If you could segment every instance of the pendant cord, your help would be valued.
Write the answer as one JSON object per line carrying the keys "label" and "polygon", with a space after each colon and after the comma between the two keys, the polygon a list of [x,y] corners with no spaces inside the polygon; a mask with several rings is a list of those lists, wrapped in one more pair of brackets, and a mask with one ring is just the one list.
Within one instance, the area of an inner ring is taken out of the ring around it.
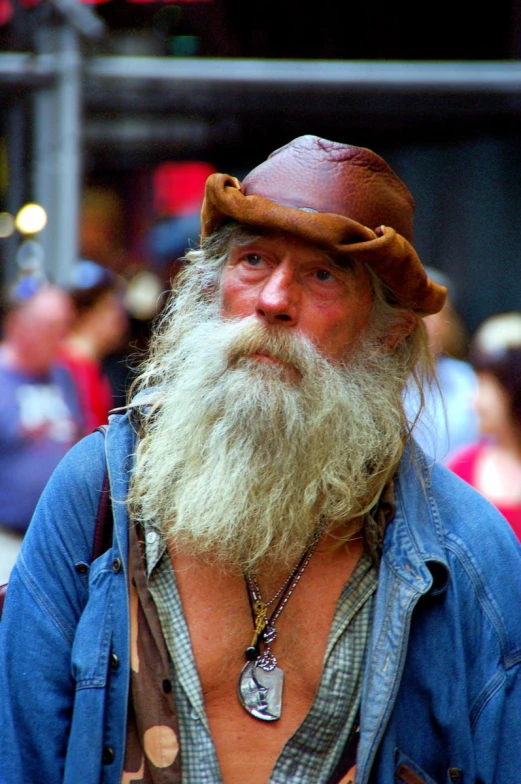
{"label": "pendant cord", "polygon": [[[245,574],[245,579],[254,628],[254,636],[251,644],[245,651],[246,659],[251,661],[255,660],[257,664],[267,671],[275,669],[277,661],[271,652],[270,645],[275,639],[277,635],[275,625],[306,569],[318,543],[320,536],[317,530],[313,536],[311,544],[305,551],[282,586],[270,600],[270,604],[279,597],[278,601],[272,613],[268,618],[266,610],[268,605],[263,602],[257,579],[252,575]],[[265,646],[264,653],[260,657],[259,646],[262,641]]]}
{"label": "pendant cord", "polygon": [[[281,597],[267,623],[272,623],[280,614],[283,608],[281,604],[286,596],[286,603],[289,598],[288,591],[293,579],[301,569],[304,571],[318,543],[319,537],[318,532],[315,532],[310,546],[304,552],[283,584],[269,601],[263,603],[265,608],[269,607],[277,598],[282,593]],[[260,589],[258,582],[253,575],[245,575],[249,602],[252,615],[252,619],[255,624],[254,601],[262,601]],[[292,589],[292,593],[301,576],[301,573]]]}
{"label": "pendant cord", "polygon": [[[291,582],[306,560],[307,556],[311,557],[318,542],[319,536],[316,532],[310,546],[302,554],[299,560],[295,565],[286,579],[277,592],[271,598],[268,602],[263,602],[264,607],[270,607],[277,598],[282,595],[273,612],[268,621],[273,621],[280,613],[276,616],[277,611],[286,594]],[[262,600],[259,584],[253,575],[245,575],[246,582],[248,589],[248,599],[250,603],[251,614],[253,622],[255,622],[255,615],[253,607],[255,601]],[[304,568],[306,568],[307,562]]]}
{"label": "pendant cord", "polygon": [[289,586],[284,592],[277,603],[273,612],[268,620],[268,625],[273,625],[282,612],[287,602],[295,589],[310,561],[318,542],[319,536],[315,533],[312,543],[308,549],[303,555],[292,574],[295,575],[293,580],[288,580]]}

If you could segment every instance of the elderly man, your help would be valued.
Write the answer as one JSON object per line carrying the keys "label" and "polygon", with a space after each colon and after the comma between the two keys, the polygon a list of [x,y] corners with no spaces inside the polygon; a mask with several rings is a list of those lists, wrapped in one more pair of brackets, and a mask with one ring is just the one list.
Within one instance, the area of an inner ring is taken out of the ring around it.
{"label": "elderly man", "polygon": [[[156,333],[138,383],[138,393],[127,410],[113,416],[106,438],[94,433],[71,451],[47,487],[13,573],[0,630],[1,774],[4,782],[182,782],[186,784],[279,784],[289,782],[442,784],[446,782],[508,784],[518,780],[521,755],[521,551],[508,525],[486,501],[442,466],[429,464],[412,439],[401,396],[412,376],[420,386],[432,366],[421,318],[442,308],[446,291],[428,278],[412,246],[413,201],[406,187],[380,157],[370,151],[305,135],[276,151],[242,181],[220,173],[209,176],[202,213],[202,244],[194,250]],[[106,462],[112,492],[113,536],[102,554],[92,560],[95,523]]]}

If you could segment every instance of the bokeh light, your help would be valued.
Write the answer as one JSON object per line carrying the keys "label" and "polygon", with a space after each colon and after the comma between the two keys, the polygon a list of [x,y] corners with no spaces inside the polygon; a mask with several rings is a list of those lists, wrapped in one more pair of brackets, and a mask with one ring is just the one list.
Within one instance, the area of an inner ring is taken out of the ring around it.
{"label": "bokeh light", "polygon": [[5,238],[9,237],[14,233],[15,227],[15,221],[13,217],[10,213],[6,212],[0,212],[0,238]]}
{"label": "bokeh light", "polygon": [[43,230],[47,222],[47,215],[43,207],[35,203],[28,203],[22,207],[16,215],[15,224],[19,232],[23,234],[35,234]]}

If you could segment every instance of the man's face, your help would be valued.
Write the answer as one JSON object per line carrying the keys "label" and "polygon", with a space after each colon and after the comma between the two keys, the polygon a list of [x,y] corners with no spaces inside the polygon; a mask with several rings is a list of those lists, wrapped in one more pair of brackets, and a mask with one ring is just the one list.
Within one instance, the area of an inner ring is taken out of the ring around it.
{"label": "man's face", "polygon": [[48,287],[36,294],[33,298],[12,314],[9,330],[11,343],[16,347],[16,353],[22,367],[30,373],[44,373],[48,372],[56,358],[59,347],[69,332],[73,317],[73,308],[69,296],[64,292],[53,287]]}
{"label": "man's face", "polygon": [[[226,318],[242,318],[254,316],[267,326],[293,330],[308,338],[322,354],[334,361],[344,360],[368,326],[373,302],[373,294],[368,272],[357,262],[340,269],[316,246],[290,234],[272,232],[246,243],[233,246],[223,272],[222,285],[222,315]],[[254,358],[267,363],[276,361],[265,355],[258,354]]]}

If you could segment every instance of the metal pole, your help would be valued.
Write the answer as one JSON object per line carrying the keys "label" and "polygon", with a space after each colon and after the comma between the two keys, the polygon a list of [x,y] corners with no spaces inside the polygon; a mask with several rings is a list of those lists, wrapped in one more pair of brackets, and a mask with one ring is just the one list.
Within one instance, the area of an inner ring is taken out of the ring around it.
{"label": "metal pole", "polygon": [[[55,86],[56,74],[49,84],[34,91],[33,96],[34,129],[33,148],[34,159],[32,169],[34,193],[34,199],[46,210],[48,217],[48,224],[41,233],[39,239],[44,249],[45,269],[54,279],[53,263],[56,251],[56,238],[58,218],[57,211],[55,188],[56,171],[54,143],[56,106],[55,97],[56,88]],[[39,50],[44,51],[53,47],[52,32],[48,26],[38,31],[36,43]]]}
{"label": "metal pole", "polygon": [[198,87],[206,90],[239,87],[298,89],[322,88],[329,89],[334,87],[365,93],[384,90],[399,93],[426,91],[433,93],[475,93],[518,94],[521,90],[521,62],[468,62],[312,61],[248,60],[217,58],[181,58],[113,56],[97,56],[86,63],[85,75],[98,85],[104,82],[121,87],[130,82],[165,84],[168,88],[181,87],[191,90]]}
{"label": "metal pole", "polygon": [[[7,146],[9,187],[7,191],[6,208],[9,213],[16,214],[24,202],[26,183],[25,167],[27,119],[27,106],[24,98],[16,96],[9,101],[7,107],[7,115],[5,123],[5,131],[8,142]],[[3,260],[3,284],[11,284],[15,279],[17,274],[16,253],[19,243],[19,235],[13,233],[11,237],[1,240]]]}
{"label": "metal pole", "polygon": [[57,282],[63,282],[68,279],[70,270],[78,258],[78,235],[80,188],[80,92],[80,58],[78,34],[71,26],[63,23],[60,30],[60,43],[59,56],[61,68],[57,83],[57,196],[57,209],[60,222],[57,231],[55,270]]}
{"label": "metal pole", "polygon": [[38,91],[35,97],[34,180],[36,200],[44,206],[48,214],[48,225],[40,237],[46,253],[46,269],[57,283],[66,283],[71,268],[78,256],[78,219],[80,192],[80,115],[81,111],[80,58],[78,35],[73,28],[63,22],[56,28],[42,31],[39,42],[42,47],[52,46],[55,52],[57,71],[55,82],[50,88]]}

